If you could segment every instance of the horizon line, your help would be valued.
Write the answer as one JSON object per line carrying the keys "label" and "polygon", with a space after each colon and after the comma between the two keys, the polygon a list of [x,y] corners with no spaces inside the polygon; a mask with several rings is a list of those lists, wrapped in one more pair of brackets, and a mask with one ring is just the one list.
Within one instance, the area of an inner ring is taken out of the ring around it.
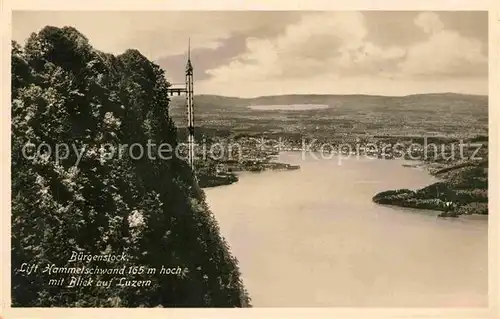
{"label": "horizon line", "polygon": [[276,94],[255,96],[247,97],[226,95],[216,94],[202,93],[196,94],[193,96],[216,96],[229,98],[248,99],[253,99],[269,97],[290,96],[355,96],[378,97],[383,97],[398,98],[414,96],[423,95],[459,95],[464,96],[485,97],[489,97],[489,94],[481,94],[467,93],[451,92],[438,92],[420,93],[416,93],[401,95],[390,95],[374,94],[352,93],[346,94],[324,93],[304,93],[282,94]]}

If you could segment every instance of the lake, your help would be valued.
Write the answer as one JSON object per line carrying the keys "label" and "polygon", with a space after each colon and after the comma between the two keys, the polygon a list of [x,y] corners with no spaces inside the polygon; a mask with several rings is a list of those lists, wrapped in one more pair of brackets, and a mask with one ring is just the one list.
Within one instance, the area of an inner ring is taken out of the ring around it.
{"label": "lake", "polygon": [[253,105],[247,106],[250,108],[254,110],[282,110],[299,111],[306,110],[321,109],[325,109],[329,107],[328,105],[320,104],[287,104],[285,105]]}
{"label": "lake", "polygon": [[456,307],[463,306],[486,307],[488,290],[487,279],[487,216],[452,219],[437,218],[435,212],[406,209],[374,204],[371,199],[374,194],[381,191],[400,188],[419,188],[434,182],[434,178],[421,169],[402,167],[402,161],[370,159],[343,159],[340,166],[336,159],[316,159],[308,155],[303,160],[301,152],[280,154],[279,161],[301,165],[301,169],[296,171],[252,173],[241,173],[239,182],[232,185],[206,189],[207,200],[220,225],[221,231],[239,261],[244,283],[249,292],[254,307],[318,307],[322,306],[379,307]]}

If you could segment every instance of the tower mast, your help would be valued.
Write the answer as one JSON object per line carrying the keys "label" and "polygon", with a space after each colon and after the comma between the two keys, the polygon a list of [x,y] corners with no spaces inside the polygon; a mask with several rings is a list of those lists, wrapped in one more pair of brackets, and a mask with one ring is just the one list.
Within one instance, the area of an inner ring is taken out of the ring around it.
{"label": "tower mast", "polygon": [[185,71],[186,91],[186,98],[187,118],[188,140],[188,162],[192,169],[194,169],[194,159],[195,155],[194,146],[195,142],[194,137],[194,101],[193,74],[193,68],[190,57],[190,38],[188,41],[188,54],[186,67]]}
{"label": "tower mast", "polygon": [[167,93],[172,97],[176,93],[179,97],[182,93],[186,93],[186,105],[187,125],[188,163],[194,172],[195,145],[194,132],[194,88],[193,67],[191,62],[190,49],[190,38],[188,44],[187,61],[185,69],[185,84],[170,84],[167,89]]}

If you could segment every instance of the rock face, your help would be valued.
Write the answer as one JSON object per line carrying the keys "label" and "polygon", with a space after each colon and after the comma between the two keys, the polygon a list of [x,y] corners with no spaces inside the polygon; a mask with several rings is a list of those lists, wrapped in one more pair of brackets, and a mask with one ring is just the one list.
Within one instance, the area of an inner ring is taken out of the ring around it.
{"label": "rock face", "polygon": [[[118,56],[102,53],[91,47],[85,37],[73,28],[46,27],[37,34],[33,33],[24,46],[13,43],[12,58],[12,306],[61,307],[249,307],[249,299],[241,281],[236,259],[231,255],[228,245],[220,235],[217,222],[207,206],[204,196],[186,163],[174,156],[164,160],[158,157],[158,144],[167,143],[175,149],[177,145],[176,129],[168,114],[169,102],[166,92],[167,83],[162,70],[134,49]],[[41,270],[51,267],[80,267],[106,269],[125,269],[125,275],[49,273]],[[70,261],[73,252],[96,256],[110,254],[127,256],[126,260]],[[71,277],[79,277],[83,280],[93,279],[93,285],[67,288]],[[129,283],[150,280],[150,284],[142,286],[117,286],[122,276]],[[29,274],[20,270],[23,263],[40,265],[37,272]],[[180,275],[160,274],[161,267],[182,268]],[[115,283],[103,288],[94,283],[111,281]],[[136,271],[142,266],[146,269],[156,269],[156,273]],[[64,284],[48,283],[52,280],[65,279]],[[120,155],[117,150],[125,145],[125,151]],[[147,143],[152,145],[149,154]],[[145,154],[140,155],[141,146]]]}

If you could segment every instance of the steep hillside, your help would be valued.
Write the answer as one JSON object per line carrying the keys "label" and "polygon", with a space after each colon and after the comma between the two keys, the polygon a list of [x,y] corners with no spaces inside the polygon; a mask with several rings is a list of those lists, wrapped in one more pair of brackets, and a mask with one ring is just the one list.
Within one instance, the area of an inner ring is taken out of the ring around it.
{"label": "steep hillside", "polygon": [[[240,307],[249,305],[249,299],[241,281],[236,259],[231,254],[228,246],[219,233],[217,222],[207,206],[204,196],[186,163],[174,156],[170,159],[161,159],[157,156],[138,156],[139,150],[121,156],[111,152],[121,145],[153,145],[151,154],[157,154],[157,145],[167,143],[175,148],[177,144],[176,128],[168,115],[169,103],[166,92],[167,84],[163,71],[134,49],[117,56],[102,53],[92,48],[85,37],[73,28],[46,27],[37,34],[33,33],[23,48],[13,42],[12,55],[12,306],[103,307]],[[58,267],[98,267],[102,269],[127,269],[126,275],[92,274],[93,282],[115,280],[109,288],[92,285],[67,288],[72,275],[42,271],[51,265]],[[126,261],[69,261],[74,252],[97,256],[111,254],[128,256]],[[115,285],[121,276],[129,280],[152,280],[149,286],[136,287]],[[22,263],[39,264],[38,272],[29,274],[22,271]],[[159,274],[162,267],[181,268],[182,272],[175,275]],[[130,271],[134,266],[157,269],[155,274]],[[68,146],[66,156],[55,157],[54,149]],[[64,284],[49,284],[49,280],[65,278]],[[36,147],[24,148],[30,143]]]}

